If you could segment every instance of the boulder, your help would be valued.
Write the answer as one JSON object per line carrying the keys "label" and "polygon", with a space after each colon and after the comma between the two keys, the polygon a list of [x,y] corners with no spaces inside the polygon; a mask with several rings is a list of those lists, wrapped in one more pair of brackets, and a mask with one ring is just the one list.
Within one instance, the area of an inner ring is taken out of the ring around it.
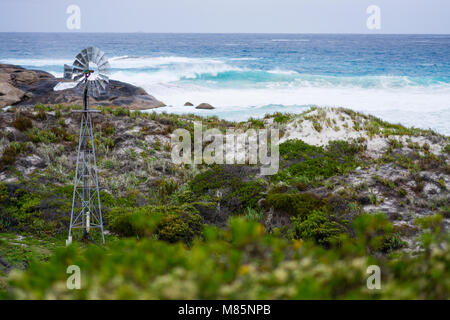
{"label": "boulder", "polygon": [[[68,81],[60,78],[56,78],[52,75],[46,72],[38,70],[28,70],[18,66],[12,65],[0,64],[0,107],[11,105],[32,105],[39,103],[50,105],[60,104],[63,105],[82,105],[82,95],[80,90],[76,88],[61,90],[54,90],[55,86]],[[91,105],[109,106],[123,106],[132,109],[150,109],[165,106],[162,102],[150,95],[143,89],[127,83],[111,80],[108,86],[108,90],[96,98],[90,97],[90,101]]]}
{"label": "boulder", "polygon": [[186,106],[192,106],[194,105],[190,102],[187,102],[183,105]]}
{"label": "boulder", "polygon": [[216,109],[213,106],[207,103],[203,103],[199,104],[196,108],[197,109],[208,109],[206,110]]}
{"label": "boulder", "polygon": [[10,105],[17,103],[21,101],[25,93],[22,90],[18,89],[12,85],[8,82],[0,82],[0,107],[2,107]]}

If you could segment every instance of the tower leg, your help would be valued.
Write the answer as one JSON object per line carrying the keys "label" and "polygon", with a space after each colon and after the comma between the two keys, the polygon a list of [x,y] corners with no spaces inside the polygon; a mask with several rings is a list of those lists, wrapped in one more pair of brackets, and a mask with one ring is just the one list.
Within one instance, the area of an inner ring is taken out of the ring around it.
{"label": "tower leg", "polygon": [[84,115],[82,115],[80,128],[79,141],[77,154],[76,167],[74,182],[74,185],[72,201],[72,205],[69,230],[68,238],[66,241],[66,246],[71,244],[72,242],[72,232],[74,221],[74,213],[77,190],[79,175],[79,161],[80,157],[81,149],[83,142]]}
{"label": "tower leg", "polygon": [[102,239],[103,245],[105,242],[103,224],[102,214],[101,207],[100,194],[98,180],[98,173],[96,161],[95,144],[94,145],[93,130],[91,118],[89,122],[90,134],[92,138],[92,150],[93,166],[94,172],[93,174],[95,182],[95,185],[97,196],[98,212],[99,224],[101,232]]}

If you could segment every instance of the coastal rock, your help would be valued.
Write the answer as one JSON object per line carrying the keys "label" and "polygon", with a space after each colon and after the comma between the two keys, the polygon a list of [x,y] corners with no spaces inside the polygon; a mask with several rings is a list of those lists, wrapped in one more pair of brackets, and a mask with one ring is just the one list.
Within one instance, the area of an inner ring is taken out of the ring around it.
{"label": "coastal rock", "polygon": [[215,109],[213,106],[207,103],[203,103],[199,104],[196,108],[197,109],[204,109],[208,110]]}
{"label": "coastal rock", "polygon": [[[82,96],[78,89],[74,88],[55,91],[55,86],[66,81],[45,72],[37,70],[28,70],[18,66],[12,65],[0,64],[0,107],[11,105],[33,105],[37,103],[41,103],[49,105],[82,105]],[[144,89],[119,81],[111,80],[108,86],[108,90],[96,98],[90,98],[91,105],[110,106],[124,106],[131,109],[150,109],[164,106],[163,103],[147,93]]]}
{"label": "coastal rock", "polygon": [[190,102],[187,102],[183,105],[186,106],[192,106],[194,105]]}
{"label": "coastal rock", "polygon": [[5,106],[20,102],[24,95],[23,91],[16,88],[7,82],[0,82],[0,106]]}

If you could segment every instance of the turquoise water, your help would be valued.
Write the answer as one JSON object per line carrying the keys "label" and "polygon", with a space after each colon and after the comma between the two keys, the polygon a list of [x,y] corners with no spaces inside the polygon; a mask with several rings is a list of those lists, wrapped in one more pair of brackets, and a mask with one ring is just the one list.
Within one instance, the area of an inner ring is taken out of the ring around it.
{"label": "turquoise water", "polygon": [[[95,45],[107,53],[112,65],[112,78],[129,82],[142,87],[169,106],[158,111],[182,113],[189,112],[212,115],[233,120],[244,120],[249,117],[259,117],[277,111],[300,112],[312,105],[347,107],[376,115],[386,120],[423,128],[431,128],[450,135],[450,35],[329,35],[283,34],[78,34],[0,33],[0,62],[18,64],[22,66],[43,69],[61,77],[64,63],[71,63],[75,55],[86,46]],[[192,107],[183,107],[186,100],[196,104],[207,102],[215,106],[215,110],[196,110]]]}

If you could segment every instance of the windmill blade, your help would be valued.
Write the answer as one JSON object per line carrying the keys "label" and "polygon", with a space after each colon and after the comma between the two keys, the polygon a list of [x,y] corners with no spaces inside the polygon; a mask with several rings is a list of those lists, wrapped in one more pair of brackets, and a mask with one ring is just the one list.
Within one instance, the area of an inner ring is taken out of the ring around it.
{"label": "windmill blade", "polygon": [[94,46],[93,63],[94,61],[97,65],[97,63],[104,54],[101,50],[95,47]]}
{"label": "windmill blade", "polygon": [[109,73],[109,69],[111,69],[111,66],[107,60],[105,63],[101,64],[98,68],[98,70],[102,72],[103,73]]}
{"label": "windmill blade", "polygon": [[79,67],[75,66],[74,65],[72,70],[74,75],[83,74],[84,74],[84,70],[86,70],[86,69]]}
{"label": "windmill blade", "polygon": [[92,87],[94,95],[94,97],[99,97],[101,94],[101,89],[100,89],[98,84],[97,81],[93,81],[93,85]]}
{"label": "windmill blade", "polygon": [[104,91],[106,91],[109,85],[109,81],[101,80],[100,79],[100,84],[102,87]]}
{"label": "windmill blade", "polygon": [[99,97],[100,95],[100,90],[97,84],[96,85],[96,81],[90,81],[90,85],[89,90],[90,88],[90,94],[94,97]]}
{"label": "windmill blade", "polygon": [[99,87],[101,91],[105,91],[106,89],[107,84],[104,80],[99,79],[95,80],[95,81]]}
{"label": "windmill blade", "polygon": [[93,57],[94,52],[94,48],[93,47],[89,47],[85,50],[87,50],[87,55],[89,63],[90,62],[94,62]]}
{"label": "windmill blade", "polygon": [[97,66],[100,68],[107,64],[109,65],[109,63],[105,56],[104,56],[98,61]]}
{"label": "windmill blade", "polygon": [[76,82],[60,82],[55,85],[53,89],[55,91],[59,91],[71,89],[77,86],[78,83]]}
{"label": "windmill blade", "polygon": [[83,78],[84,77],[84,73],[80,73],[78,74],[75,76],[74,76],[73,80],[76,81],[77,81]]}
{"label": "windmill blade", "polygon": [[95,85],[95,81],[89,81],[89,93],[93,95],[94,93]]}
{"label": "windmill blade", "polygon": [[109,83],[109,77],[105,75],[101,74],[100,74],[96,76],[107,84]]}
{"label": "windmill blade", "polygon": [[73,72],[71,67],[65,64],[64,67],[64,79],[69,80],[73,79],[72,78]]}
{"label": "windmill blade", "polygon": [[86,62],[87,66],[89,64],[89,60],[87,48],[83,50],[80,53],[83,57]]}
{"label": "windmill blade", "polygon": [[86,84],[87,83],[83,81],[79,81],[76,86],[76,89],[82,92],[83,92]]}
{"label": "windmill blade", "polygon": [[101,91],[106,91],[109,84],[110,83],[106,81],[101,79],[97,79],[99,87]]}
{"label": "windmill blade", "polygon": [[97,68],[100,70],[98,71],[104,74],[109,74],[110,66],[109,62],[107,61],[105,61],[107,62]]}
{"label": "windmill blade", "polygon": [[[87,66],[89,62],[82,53],[80,53],[76,56],[75,61],[78,61],[78,64],[81,66],[85,67]],[[74,63],[75,65],[75,62]]]}
{"label": "windmill blade", "polygon": [[73,66],[76,66],[84,70],[88,68],[89,64],[88,62],[86,63],[84,63],[78,59],[75,59],[74,64],[73,62]]}
{"label": "windmill blade", "polygon": [[107,58],[105,57],[105,53],[103,51],[99,50],[99,53],[95,60],[95,63],[98,65],[102,64],[99,62],[104,61],[106,60],[107,62]]}
{"label": "windmill blade", "polygon": [[89,66],[80,62],[78,59],[76,59],[73,64],[73,70],[80,70],[78,71],[82,72],[87,69],[88,69]]}

